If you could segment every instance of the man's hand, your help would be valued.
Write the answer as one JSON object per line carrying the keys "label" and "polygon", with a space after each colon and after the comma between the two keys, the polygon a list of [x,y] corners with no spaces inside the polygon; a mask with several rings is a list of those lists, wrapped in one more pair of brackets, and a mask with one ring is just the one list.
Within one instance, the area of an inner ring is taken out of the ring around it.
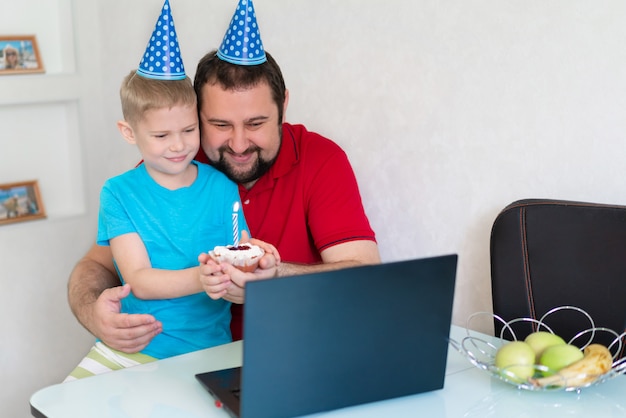
{"label": "man's hand", "polygon": [[94,304],[93,308],[94,328],[92,332],[107,345],[112,348],[127,353],[133,353],[138,352],[145,348],[154,337],[162,331],[162,324],[151,315],[145,314],[126,314],[120,313],[122,299],[130,294],[130,285],[125,285],[107,289],[103,291]]}
{"label": "man's hand", "polygon": [[223,298],[228,301],[233,303],[240,304],[244,303],[245,295],[244,289],[245,283],[249,281],[274,277],[277,275],[277,267],[280,263],[280,259],[275,248],[272,245],[270,252],[266,252],[264,256],[259,260],[259,264],[257,268],[254,272],[243,272],[228,263],[222,263],[218,264],[206,253],[200,254],[198,259],[200,264],[200,281],[207,294],[213,299]]}
{"label": "man's hand", "polygon": [[145,348],[152,338],[162,331],[162,324],[151,315],[143,314],[120,314],[121,300],[129,295],[131,286],[121,286],[113,262],[110,246],[101,246],[94,244],[87,253],[75,266],[68,282],[68,301],[73,313],[82,325],[91,333],[113,349],[128,353],[137,352]]}

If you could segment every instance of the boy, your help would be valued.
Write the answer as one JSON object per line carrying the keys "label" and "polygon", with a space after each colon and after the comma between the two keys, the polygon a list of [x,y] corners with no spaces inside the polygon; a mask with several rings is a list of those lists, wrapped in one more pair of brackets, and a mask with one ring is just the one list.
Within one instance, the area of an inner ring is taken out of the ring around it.
{"label": "boy", "polygon": [[[193,161],[200,145],[196,95],[190,79],[185,74],[166,0],[162,13],[162,21],[158,23],[138,70],[129,72],[122,83],[120,95],[124,120],[118,122],[118,128],[125,141],[138,147],[143,160],[136,168],[106,181],[101,193],[97,243],[101,245],[110,245],[116,269],[123,282],[130,284],[132,293],[122,302],[121,312],[130,313],[151,313],[163,324],[163,331],[140,353],[128,354],[112,349],[99,341],[66,381],[230,342],[230,303],[222,298],[212,299],[205,293],[201,283],[198,255],[208,251],[217,245],[236,244],[247,227],[241,208],[237,185],[211,166]],[[273,247],[254,239],[269,255],[277,255]],[[166,51],[156,48],[155,44],[167,45]]]}

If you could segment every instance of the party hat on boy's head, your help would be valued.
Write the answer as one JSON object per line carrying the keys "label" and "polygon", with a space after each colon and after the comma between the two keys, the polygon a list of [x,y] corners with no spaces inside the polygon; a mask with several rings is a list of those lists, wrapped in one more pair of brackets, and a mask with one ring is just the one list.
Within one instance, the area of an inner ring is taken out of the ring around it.
{"label": "party hat on boy's head", "polygon": [[170,7],[169,0],[165,0],[162,10],[137,71],[138,75],[148,78],[163,80],[177,80],[184,79],[186,76],[182,59],[180,55],[180,50]]}
{"label": "party hat on boy's head", "polygon": [[252,0],[239,0],[239,3],[231,21],[222,43],[217,53],[218,57],[223,60],[238,65],[257,65],[266,62],[266,57],[259,31],[254,8]]}

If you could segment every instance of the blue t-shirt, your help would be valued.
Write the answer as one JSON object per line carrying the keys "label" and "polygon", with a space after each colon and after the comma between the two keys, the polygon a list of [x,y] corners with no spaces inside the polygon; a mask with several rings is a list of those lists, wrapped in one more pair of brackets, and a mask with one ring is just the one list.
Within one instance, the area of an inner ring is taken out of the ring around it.
{"label": "blue t-shirt", "polygon": [[[237,185],[220,172],[209,165],[193,162],[198,168],[198,176],[192,185],[175,190],[169,190],[159,185],[151,178],[143,164],[123,174],[108,180],[101,191],[97,244],[109,246],[109,240],[120,235],[133,232],[138,233],[146,247],[153,268],[175,270],[197,266],[199,253],[211,251],[215,245],[231,245],[234,241],[233,207],[238,206],[236,223],[238,231],[248,230],[242,211]],[[222,299],[213,300],[204,292],[172,299],[145,300],[135,297],[132,293],[122,301],[122,313],[150,313],[163,324],[163,332],[155,337],[142,353],[158,358],[164,358],[230,342],[230,303]]]}

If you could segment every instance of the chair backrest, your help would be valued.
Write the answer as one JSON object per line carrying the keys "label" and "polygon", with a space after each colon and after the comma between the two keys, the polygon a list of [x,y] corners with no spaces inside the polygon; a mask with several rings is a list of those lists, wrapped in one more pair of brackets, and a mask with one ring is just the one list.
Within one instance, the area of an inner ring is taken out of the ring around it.
{"label": "chair backrest", "polygon": [[[583,309],[593,318],[596,327],[607,327],[621,334],[626,329],[626,206],[621,206],[557,200],[526,199],[513,202],[501,211],[494,222],[491,233],[490,247],[493,312],[506,320],[524,317],[539,319],[547,312],[557,306],[570,305]],[[589,321],[582,315],[570,310],[565,310],[549,316],[546,322],[558,334],[568,339],[580,331],[590,327]],[[522,337],[536,329],[526,322],[522,331]],[[501,331],[501,322],[495,321],[496,333]]]}

